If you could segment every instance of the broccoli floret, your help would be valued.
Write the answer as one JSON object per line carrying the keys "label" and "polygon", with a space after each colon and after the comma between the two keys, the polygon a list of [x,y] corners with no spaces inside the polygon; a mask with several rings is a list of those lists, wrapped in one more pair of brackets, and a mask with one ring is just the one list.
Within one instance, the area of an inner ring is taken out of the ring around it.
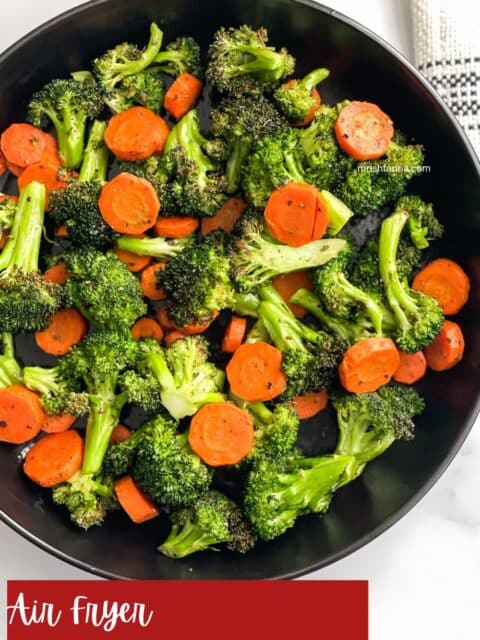
{"label": "broccoli floret", "polygon": [[237,505],[233,501],[217,491],[211,490],[189,507],[171,513],[172,528],[170,533],[158,550],[167,557],[175,559],[182,558],[197,552],[211,548],[215,549],[217,545],[226,544],[227,549],[240,553],[244,553],[252,549],[256,542],[256,538]]}
{"label": "broccoli floret", "polygon": [[162,109],[166,88],[165,83],[159,72],[152,68],[129,76],[128,76],[121,81],[114,90],[110,91],[104,95],[104,101],[113,113],[118,113],[130,108],[135,105],[140,105],[158,113]]}
{"label": "broccoli floret", "polygon": [[158,415],[150,423],[150,427],[144,433],[137,446],[133,471],[133,479],[149,497],[156,502],[167,507],[176,508],[193,504],[207,491],[211,481],[211,471],[191,449],[188,442],[188,433],[177,434],[172,422]]}
{"label": "broccoli floret", "polygon": [[159,274],[168,302],[168,313],[175,325],[181,327],[193,324],[205,324],[213,319],[215,313],[231,306],[235,297],[229,274],[229,260],[225,246],[226,242],[225,236],[220,232],[212,232],[201,242],[189,245],[180,253],[169,261],[164,271]]}
{"label": "broccoli floret", "polygon": [[[145,159],[138,161],[124,161],[120,162],[120,171],[129,173],[148,180],[154,187],[157,192],[163,196],[162,191],[168,191],[166,184],[168,179],[173,173],[175,167],[175,163],[171,154],[166,156],[164,155],[155,154]],[[162,201],[162,215],[166,215],[169,213],[165,210],[166,204]]]}
{"label": "broccoli floret", "polygon": [[139,281],[127,268],[123,262],[111,251],[106,254],[91,249],[66,252],[62,257],[71,276],[65,284],[67,303],[78,308],[89,321],[99,329],[129,329],[136,320],[147,313],[147,306],[144,301]]}
{"label": "broccoli floret", "polygon": [[223,402],[225,398],[222,392],[224,381],[224,373],[215,367],[213,363],[208,362],[209,353],[207,341],[201,336],[188,336],[183,339],[175,341],[170,347],[164,349],[155,340],[143,340],[140,345],[142,353],[141,371],[150,373],[156,379],[161,391],[160,395],[162,404],[176,420],[193,415],[204,405],[213,402]]}
{"label": "broccoli floret", "polygon": [[179,254],[188,246],[192,244],[192,236],[176,238],[153,237],[139,238],[131,236],[121,236],[116,240],[116,245],[119,249],[128,251],[140,255],[150,256],[163,261],[167,261]]}
{"label": "broccoli floret", "polygon": [[23,368],[23,383],[30,389],[41,393],[41,403],[47,413],[60,415],[66,413],[76,416],[80,416],[88,413],[90,406],[88,394],[81,391],[78,381],[63,377],[63,369],[58,367],[48,368],[37,366],[28,366]]}
{"label": "broccoli floret", "polygon": [[69,511],[71,520],[79,527],[86,530],[94,526],[102,525],[108,513],[116,509],[118,505],[112,480],[101,474],[95,475],[78,472],[65,482],[53,488],[52,495],[54,503],[65,506]]}
{"label": "broccoli floret", "polygon": [[267,45],[268,35],[266,28],[261,28],[255,31],[246,24],[237,28],[221,28],[216,32],[208,53],[209,61],[207,69],[207,78],[212,85],[221,92],[241,93],[247,91],[258,92],[258,85],[268,88],[274,87],[281,80],[294,72],[295,60],[284,47],[278,51]]}
{"label": "broccoli floret", "polygon": [[426,204],[419,196],[411,195],[401,197],[397,204],[397,208],[404,208],[408,214],[408,228],[411,240],[415,248],[419,250],[426,249],[429,245],[431,240],[437,239],[442,237],[444,229],[439,220],[435,217],[432,204]]}
{"label": "broccoli floret", "polygon": [[221,172],[218,165],[206,154],[207,140],[200,130],[200,122],[196,110],[191,110],[176,124],[170,132],[165,146],[163,163],[164,171],[168,178],[162,185],[161,193],[162,211],[176,213],[180,211],[185,215],[192,215],[209,216],[214,215],[225,200],[226,179]]}
{"label": "broccoli floret", "polygon": [[88,120],[96,118],[102,109],[102,98],[95,86],[73,80],[58,79],[50,82],[32,97],[28,109],[29,120],[36,126],[42,126],[46,117],[52,122],[56,131],[60,156],[63,164],[67,169],[77,168],[82,161],[86,129]]}
{"label": "broccoli floret", "polygon": [[346,343],[333,336],[322,331],[316,330],[301,322],[296,318],[271,285],[267,285],[260,288],[260,295],[265,301],[260,303],[258,313],[274,345],[282,351],[282,369],[287,377],[287,386],[281,397],[288,399],[313,391],[317,391],[327,387],[336,373],[337,368],[347,347]]}
{"label": "broccoli floret", "polygon": [[372,393],[350,394],[342,390],[334,392],[330,398],[336,412],[339,429],[339,438],[335,453],[355,457],[347,467],[341,485],[347,484],[359,476],[368,462],[380,455],[398,439],[409,439],[413,437],[414,424],[412,418],[424,410],[425,403],[414,389],[391,383]]}
{"label": "broccoli floret", "polygon": [[0,389],[3,389],[20,382],[21,376],[21,369],[19,364],[16,359],[15,355],[14,340],[12,334],[8,333],[2,333],[0,337],[1,344],[0,363]]}
{"label": "broccoli floret", "polygon": [[329,506],[334,492],[340,484],[345,471],[355,458],[345,455],[332,455],[313,458],[294,457],[286,460],[263,460],[251,470],[246,482],[244,502],[245,515],[261,539],[270,540],[279,536],[294,525],[299,516],[310,513],[324,513]]}
{"label": "broccoli floret", "polygon": [[107,125],[105,122],[95,121],[92,126],[87,144],[80,171],[78,181],[71,181],[63,188],[51,192],[49,201],[51,218],[58,224],[64,224],[68,232],[70,241],[74,247],[85,248],[89,247],[103,251],[112,246],[115,234],[102,218],[98,205],[101,189],[107,178],[108,162],[108,150],[103,140],[104,133]]}
{"label": "broccoli floret", "polygon": [[0,325],[3,331],[11,332],[44,330],[49,324],[51,317],[60,307],[63,301],[62,286],[45,280],[38,270],[39,254],[43,231],[46,191],[44,185],[33,181],[21,190],[9,237],[0,255]]}
{"label": "broccoli floret", "polygon": [[400,348],[407,352],[416,352],[429,345],[440,331],[444,321],[443,313],[436,300],[422,293],[410,289],[407,281],[400,278],[397,266],[397,254],[400,237],[409,217],[408,206],[408,201],[400,200],[393,214],[386,218],[382,223],[379,240],[379,268],[388,302],[396,320],[395,340]]}
{"label": "broccoli floret", "polygon": [[276,89],[273,95],[275,102],[282,113],[287,117],[289,121],[294,123],[304,120],[315,107],[317,103],[312,90],[321,82],[329,76],[329,70],[325,68],[314,69],[301,80],[295,79],[288,82],[282,85]]}
{"label": "broccoli floret", "polygon": [[289,125],[269,100],[262,96],[240,95],[224,97],[217,106],[213,108],[210,114],[211,122],[211,131],[214,136],[223,139],[227,144],[230,151],[228,157],[226,168],[227,185],[226,192],[231,194],[237,191],[240,184],[242,167],[253,143],[265,136],[273,135],[278,131],[285,128]]}
{"label": "broccoli floret", "polygon": [[271,279],[277,275],[319,266],[326,263],[337,255],[345,247],[345,240],[336,238],[316,240],[298,247],[294,247],[277,243],[266,231],[262,221],[253,216],[244,214],[236,230],[236,235],[231,254],[231,262],[232,274],[238,288],[245,291],[252,290],[261,284]]}
{"label": "broccoli floret", "polygon": [[17,206],[16,202],[9,196],[4,194],[0,193],[0,238],[2,238],[2,234],[10,229],[12,225],[14,218]]}
{"label": "broccoli floret", "polygon": [[176,39],[166,46],[165,50],[159,52],[154,61],[155,69],[158,67],[164,73],[174,76],[178,76],[183,73],[187,72],[200,78],[203,76],[203,69],[201,61],[201,50],[199,44],[191,37],[182,36]]}

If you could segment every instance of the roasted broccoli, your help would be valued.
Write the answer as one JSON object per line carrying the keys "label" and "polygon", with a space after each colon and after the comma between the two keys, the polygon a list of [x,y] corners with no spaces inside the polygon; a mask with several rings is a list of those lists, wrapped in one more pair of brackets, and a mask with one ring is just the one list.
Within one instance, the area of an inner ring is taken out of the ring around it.
{"label": "roasted broccoli", "polygon": [[4,194],[0,193],[0,240],[2,237],[3,233],[7,231],[11,228],[14,218],[16,210],[17,205],[14,199]]}
{"label": "roasted broccoli", "polygon": [[160,71],[173,76],[178,76],[186,72],[201,78],[203,74],[203,69],[201,61],[201,51],[197,42],[191,37],[187,37],[183,36],[176,39],[172,42],[163,50],[158,53],[154,61],[154,69],[158,68]]}
{"label": "roasted broccoli", "polygon": [[152,237],[138,238],[138,237],[122,235],[116,240],[116,245],[119,249],[128,251],[140,255],[150,256],[158,260],[167,261],[179,254],[188,246],[192,244],[192,236],[168,239],[163,237]]}
{"label": "roasted broccoli", "polygon": [[329,70],[325,68],[314,69],[301,80],[293,79],[277,88],[273,94],[274,101],[281,112],[287,117],[289,121],[295,123],[304,120],[317,105],[317,101],[313,93],[314,88],[329,76]]}
{"label": "roasted broccoli", "polygon": [[137,105],[145,107],[158,113],[162,108],[166,90],[165,83],[160,73],[153,68],[149,69],[124,78],[115,89],[104,94],[104,101],[113,113],[118,113]]}
{"label": "roasted broccoli", "polygon": [[397,206],[405,209],[408,214],[408,228],[412,244],[416,249],[421,250],[427,248],[432,240],[437,239],[442,237],[444,229],[439,220],[435,217],[432,204],[425,203],[419,196],[411,195],[404,196],[398,201]]}
{"label": "roasted broccoli", "polygon": [[21,369],[19,364],[16,359],[15,353],[14,340],[12,334],[8,333],[2,333],[0,336],[1,345],[0,362],[0,389],[3,389],[20,382],[21,378]]}
{"label": "roasted broccoli", "polygon": [[36,391],[41,394],[41,403],[48,414],[70,414],[76,416],[80,416],[88,413],[90,406],[88,394],[82,391],[78,379],[70,378],[64,376],[63,368],[56,367],[50,368],[46,368],[38,366],[25,366],[22,373],[23,383],[30,389]]}

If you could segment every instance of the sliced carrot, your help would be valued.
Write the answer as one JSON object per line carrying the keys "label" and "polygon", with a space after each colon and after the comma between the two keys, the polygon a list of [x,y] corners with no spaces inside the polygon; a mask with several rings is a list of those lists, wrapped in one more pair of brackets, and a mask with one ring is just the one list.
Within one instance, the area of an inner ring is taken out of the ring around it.
{"label": "sliced carrot", "polygon": [[55,229],[54,233],[55,237],[66,239],[68,239],[70,236],[65,224],[59,224]]}
{"label": "sliced carrot", "polygon": [[171,216],[173,217],[159,217],[156,222],[153,229],[155,235],[167,238],[179,238],[192,234],[199,226],[199,222],[197,218],[189,217]]}
{"label": "sliced carrot", "polygon": [[393,376],[393,379],[397,382],[405,384],[414,384],[425,375],[427,368],[427,363],[424,355],[422,351],[414,353],[409,353],[399,350],[400,364]]}
{"label": "sliced carrot", "polygon": [[4,248],[7,242],[9,235],[9,230],[6,230],[2,232],[0,236],[0,250]]}
{"label": "sliced carrot", "polygon": [[152,257],[143,255],[139,255],[126,250],[115,247],[114,251],[118,258],[126,265],[128,270],[134,273],[140,272],[141,271],[150,265],[153,259]]}
{"label": "sliced carrot", "polygon": [[83,441],[77,431],[71,429],[60,433],[48,434],[37,442],[28,452],[24,462],[23,469],[26,475],[34,482],[43,487],[52,487],[66,481],[81,469],[84,449]]}
{"label": "sliced carrot", "polygon": [[0,196],[0,201],[9,200],[10,200],[16,203],[18,202],[18,197],[13,195],[1,193]]}
{"label": "sliced carrot", "polygon": [[394,342],[388,338],[373,337],[362,339],[347,350],[339,367],[340,382],[345,389],[353,393],[361,393],[372,392],[389,382],[400,365],[400,356]]}
{"label": "sliced carrot", "polygon": [[62,262],[60,262],[46,270],[44,274],[44,279],[47,281],[62,285],[68,280],[69,276],[65,264]]}
{"label": "sliced carrot", "polygon": [[326,389],[316,392],[310,392],[304,395],[295,397],[290,403],[298,415],[300,420],[304,420],[314,416],[327,407],[328,401],[328,393]]}
{"label": "sliced carrot", "polygon": [[445,371],[455,366],[462,360],[464,352],[465,344],[464,336],[460,327],[457,323],[447,320],[443,324],[441,331],[434,340],[424,351],[425,356],[428,367],[434,371]]}
{"label": "sliced carrot", "polygon": [[121,442],[126,440],[132,435],[132,431],[124,425],[119,423],[114,428],[111,435],[110,439],[110,443]]}
{"label": "sliced carrot", "polygon": [[56,356],[65,355],[73,346],[77,344],[84,338],[88,331],[88,322],[80,312],[75,309],[71,308],[59,311],[53,315],[47,328],[41,331],[35,332],[35,340],[38,346],[45,352]]}
{"label": "sliced carrot", "polygon": [[165,299],[165,293],[163,289],[159,284],[159,275],[165,268],[166,264],[162,262],[158,262],[143,270],[141,274],[141,285],[143,294],[150,299],[158,301]]}
{"label": "sliced carrot", "polygon": [[379,158],[384,155],[394,135],[393,121],[376,105],[372,103],[359,101],[352,101],[341,110],[335,124],[335,133],[338,144],[344,151],[355,159],[360,161]]}
{"label": "sliced carrot", "polygon": [[209,319],[205,322],[201,324],[193,325],[194,324],[181,327],[175,325],[175,329],[185,335],[195,335],[203,333],[209,328],[212,323],[219,315],[218,311],[214,311],[211,319]]}
{"label": "sliced carrot", "polygon": [[6,160],[6,166],[9,172],[16,177],[20,176],[24,169],[23,167],[20,167],[12,163],[8,162],[8,160]]}
{"label": "sliced carrot", "polygon": [[207,464],[214,467],[239,463],[252,449],[254,442],[254,424],[251,415],[233,404],[225,402],[205,404],[191,420],[189,431],[189,443],[194,452]]}
{"label": "sliced carrot", "polygon": [[431,262],[418,273],[415,277],[412,284],[412,288],[434,298],[442,309],[445,315],[453,315],[459,312],[467,302],[470,291],[470,281],[468,276],[459,264],[447,258],[440,258]]}
{"label": "sliced carrot", "polygon": [[246,202],[240,197],[231,197],[225,201],[215,215],[210,217],[203,217],[201,220],[201,230],[203,237],[215,229],[222,229],[229,233],[231,232],[243,212],[247,206]]}
{"label": "sliced carrot", "polygon": [[290,303],[290,299],[297,290],[304,288],[312,291],[313,286],[307,271],[303,270],[279,275],[272,279],[272,285],[277,291],[297,318],[302,318],[307,314],[307,310],[296,304]]}
{"label": "sliced carrot", "polygon": [[27,185],[34,181],[45,185],[46,191],[46,202],[45,206],[48,211],[48,199],[51,191],[63,188],[67,185],[67,182],[59,178],[59,173],[60,165],[56,163],[50,156],[49,159],[29,165],[21,174],[17,180],[18,188],[20,191]]}
{"label": "sliced carrot", "polygon": [[135,483],[131,476],[126,476],[115,482],[115,490],[119,503],[130,518],[134,523],[139,524],[143,523],[152,519],[159,515],[159,511],[155,504],[147,497]]}
{"label": "sliced carrot", "polygon": [[184,116],[189,111],[193,108],[201,94],[203,87],[203,83],[195,76],[186,71],[178,76],[167,91],[164,98],[164,107],[172,116],[178,120]]}
{"label": "sliced carrot", "polygon": [[133,235],[141,234],[154,225],[160,209],[160,203],[155,190],[151,183],[144,179],[128,173],[120,173],[107,183],[102,189],[98,205],[104,221],[117,232]]}
{"label": "sliced carrot", "polygon": [[164,338],[164,342],[166,347],[170,347],[176,340],[185,338],[186,334],[180,332],[180,331],[172,330],[174,331],[169,331],[165,336]]}
{"label": "sliced carrot", "polygon": [[222,343],[222,351],[228,353],[234,353],[239,348],[243,341],[246,331],[247,325],[247,321],[245,318],[241,318],[237,316],[232,316],[224,335]]}
{"label": "sliced carrot", "polygon": [[77,417],[71,414],[53,415],[48,414],[41,427],[42,431],[49,433],[60,433],[66,431],[71,428],[77,419]]}
{"label": "sliced carrot", "polygon": [[157,312],[156,316],[159,323],[164,330],[167,331],[175,330],[176,328],[174,323],[170,319],[168,315],[167,307],[161,307]]}
{"label": "sliced carrot", "polygon": [[2,134],[0,140],[0,148],[7,162],[21,169],[23,169],[29,165],[41,161],[44,153],[45,147],[47,143],[46,134],[41,130],[28,123],[16,123],[9,126]]}
{"label": "sliced carrot", "polygon": [[144,317],[135,322],[131,329],[131,333],[135,340],[140,340],[143,338],[151,338],[160,342],[163,338],[164,334],[162,327],[152,318]]}
{"label": "sliced carrot", "polygon": [[44,152],[42,157],[42,161],[55,163],[61,166],[62,162],[59,153],[57,142],[54,136],[48,133],[44,133],[45,145]]}
{"label": "sliced carrot", "polygon": [[7,170],[7,166],[5,157],[1,151],[0,149],[0,176],[4,174]]}
{"label": "sliced carrot", "polygon": [[134,106],[117,114],[110,119],[104,135],[105,142],[114,155],[123,160],[132,161],[144,159],[156,153],[161,153],[169,133],[169,128],[164,119],[149,109],[138,106]]}
{"label": "sliced carrot", "polygon": [[41,405],[38,394],[29,390],[21,385],[17,384],[0,390],[0,441],[16,444],[22,444],[32,439],[38,434],[45,419],[46,414]]}
{"label": "sliced carrot", "polygon": [[275,347],[264,342],[247,343],[240,346],[233,355],[226,368],[227,378],[233,394],[248,402],[261,402],[271,400],[282,393],[286,386],[286,378],[281,370],[282,354],[280,350]]}

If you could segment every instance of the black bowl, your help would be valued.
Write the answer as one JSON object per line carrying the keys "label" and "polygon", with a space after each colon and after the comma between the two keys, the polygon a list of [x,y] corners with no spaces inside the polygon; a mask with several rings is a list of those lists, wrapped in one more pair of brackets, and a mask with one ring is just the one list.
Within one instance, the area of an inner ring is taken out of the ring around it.
{"label": "black bowl", "polygon": [[[468,433],[479,408],[480,318],[479,276],[480,207],[479,164],[461,128],[421,76],[397,52],[361,26],[327,8],[315,4],[275,0],[96,0],[55,18],[18,42],[0,57],[0,130],[23,117],[26,102],[31,93],[50,79],[87,66],[96,55],[122,40],[144,42],[150,21],[158,21],[169,39],[185,33],[195,36],[205,48],[218,26],[247,24],[268,26],[273,44],[285,44],[299,60],[299,74],[319,65],[331,68],[331,79],[321,87],[325,102],[346,98],[371,100],[381,105],[399,128],[426,145],[429,172],[415,179],[413,188],[433,202],[446,229],[445,240],[437,251],[459,261],[472,278],[472,297],[459,318],[465,333],[467,348],[463,362],[449,373],[428,375],[420,389],[427,401],[427,410],[419,421],[414,441],[396,445],[367,468],[360,480],[339,491],[325,517],[306,517],[274,543],[262,544],[244,557],[227,553],[206,552],[180,562],[169,560],[154,552],[167,527],[164,518],[139,527],[118,514],[103,527],[85,534],[70,525],[61,510],[53,508],[47,496],[24,478],[17,462],[22,449],[0,446],[1,518],[21,534],[44,549],[81,568],[105,577],[147,579],[242,579],[295,577],[329,564],[369,542],[403,516],[428,491],[455,456]],[[303,439],[313,452],[330,449],[336,440],[328,415],[303,430]],[[31,336],[17,341],[23,361],[38,360]]]}

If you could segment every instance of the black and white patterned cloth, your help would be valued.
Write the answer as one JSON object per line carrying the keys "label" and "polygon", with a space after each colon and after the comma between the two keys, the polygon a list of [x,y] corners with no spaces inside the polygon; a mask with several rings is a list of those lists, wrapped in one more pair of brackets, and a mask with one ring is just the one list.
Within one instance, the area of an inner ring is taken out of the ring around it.
{"label": "black and white patterned cloth", "polygon": [[477,0],[411,0],[414,37],[415,64],[420,71],[430,82],[439,94],[449,106],[464,128],[476,151],[480,156],[480,6]]}

